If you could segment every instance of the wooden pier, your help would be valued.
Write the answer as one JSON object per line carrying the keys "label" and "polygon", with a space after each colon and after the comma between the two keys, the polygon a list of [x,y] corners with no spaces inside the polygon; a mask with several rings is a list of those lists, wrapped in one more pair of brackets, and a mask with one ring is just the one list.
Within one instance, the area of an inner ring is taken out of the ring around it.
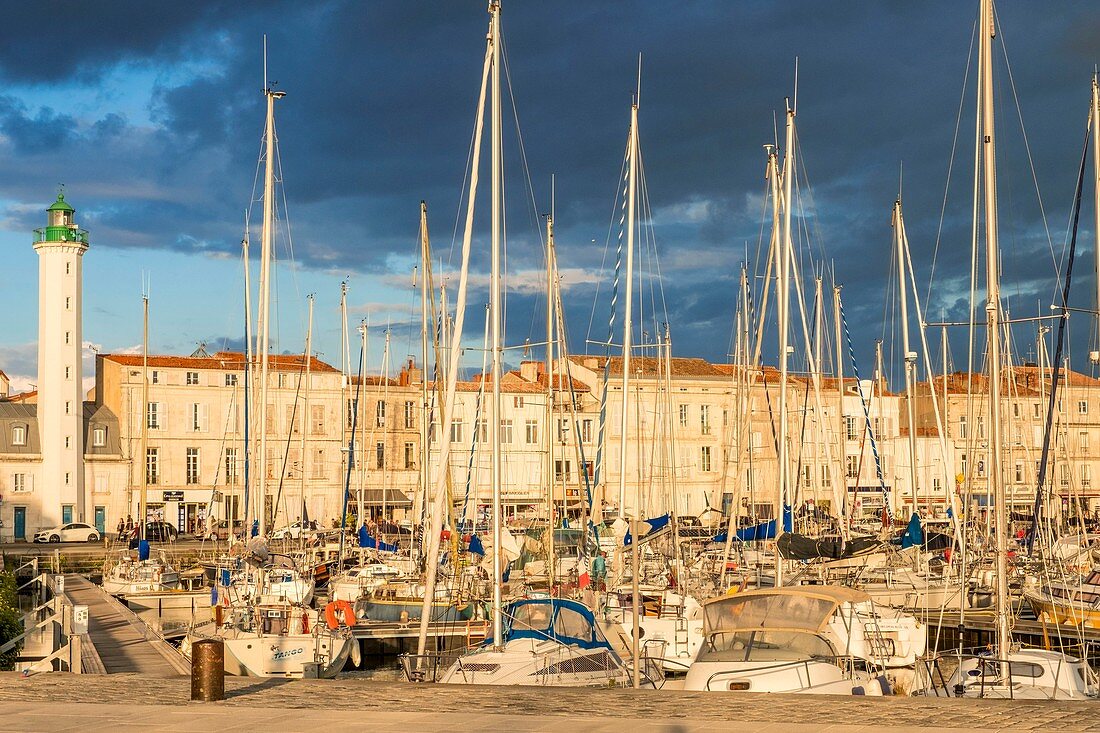
{"label": "wooden pier", "polygon": [[89,621],[87,640],[81,651],[84,671],[91,673],[137,673],[150,677],[172,677],[189,673],[189,664],[179,652],[146,625],[122,603],[81,575],[71,574],[65,576],[64,594],[74,606],[87,606]]}
{"label": "wooden pier", "polygon": [[[1100,629],[1053,623],[1035,619],[1013,618],[1011,631],[1013,638],[1030,647],[1054,649],[1082,656],[1094,664],[1100,661]],[[938,634],[940,651],[949,651],[961,645],[964,649],[975,649],[994,643],[996,634],[996,619],[994,613],[988,610],[970,610],[963,616],[957,611],[935,612],[926,616],[918,614],[918,618],[929,626],[929,648]]]}

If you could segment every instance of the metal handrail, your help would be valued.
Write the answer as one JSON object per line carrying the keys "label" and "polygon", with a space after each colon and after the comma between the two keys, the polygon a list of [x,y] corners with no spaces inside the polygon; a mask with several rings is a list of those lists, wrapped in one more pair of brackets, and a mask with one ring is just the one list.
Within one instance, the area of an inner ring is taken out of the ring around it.
{"label": "metal handrail", "polygon": [[[848,655],[837,655],[835,656],[816,656],[810,659],[797,660],[786,662],[778,662],[741,670],[720,670],[709,676],[705,685],[705,690],[710,691],[710,684],[714,679],[723,675],[738,676],[752,673],[763,670],[772,671],[801,666],[806,667],[807,681],[809,681],[809,663],[821,661],[826,662],[830,661],[850,673],[854,670],[856,657]],[[840,663],[842,661],[848,662],[847,667],[843,667]]]}

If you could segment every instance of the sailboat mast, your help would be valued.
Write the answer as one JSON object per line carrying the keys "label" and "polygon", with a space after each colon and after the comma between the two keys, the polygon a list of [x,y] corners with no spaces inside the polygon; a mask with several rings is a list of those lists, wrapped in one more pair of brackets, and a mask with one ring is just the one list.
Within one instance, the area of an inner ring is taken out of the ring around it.
{"label": "sailboat mast", "polygon": [[[779,429],[778,472],[778,506],[776,536],[780,534],[785,526],[784,515],[788,500],[788,441],[787,384],[789,368],[789,315],[790,261],[792,244],[791,223],[792,207],[791,203],[794,153],[794,125],[795,111],[788,100],[787,106],[784,160],[782,177],[783,191],[783,235],[779,241],[779,260],[777,310],[779,321],[779,334],[780,388],[778,406],[780,421]],[[775,587],[783,585],[783,573],[782,560],[777,553]]]}
{"label": "sailboat mast", "polygon": [[553,462],[555,433],[552,429],[554,404],[554,343],[553,310],[555,284],[553,263],[554,251],[553,212],[547,216],[546,282],[547,283],[546,304],[546,370],[547,375],[546,438],[547,456],[546,473],[549,533],[548,538],[548,554],[547,573],[548,585],[552,595],[556,571],[555,522],[555,474]]}
{"label": "sailboat mast", "polygon": [[[629,418],[629,390],[630,386],[633,289],[633,266],[637,177],[638,131],[638,106],[636,98],[631,107],[631,121],[629,146],[630,154],[627,209],[627,239],[622,360],[622,402],[620,434],[619,516],[624,517],[626,489]],[[640,509],[640,495],[641,483],[639,479],[631,520],[632,596],[632,636],[631,645],[633,664],[633,686],[637,689],[640,685],[639,619],[638,612],[639,599],[638,584],[639,560],[638,513]]]}
{"label": "sailboat mast", "polygon": [[629,142],[629,166],[627,216],[627,239],[622,356],[622,405],[620,427],[620,444],[619,509],[618,514],[621,519],[625,512],[629,418],[628,397],[630,384],[632,323],[633,315],[633,266],[637,177],[638,126],[638,106],[636,102],[631,106],[631,122]]}
{"label": "sailboat mast", "polygon": [[[365,399],[363,404],[364,418],[361,423],[360,446],[358,453],[359,464],[356,515],[357,521],[356,532],[365,520],[365,501],[366,471],[369,458],[367,442],[367,427]],[[361,355],[359,375],[360,385],[357,389],[361,389],[366,392],[368,354],[367,349],[368,326],[364,320],[358,328],[361,342]],[[356,409],[358,412],[359,406],[357,399]]]}
{"label": "sailboat mast", "polygon": [[268,406],[267,401],[270,346],[269,342],[270,286],[270,271],[274,224],[274,101],[283,97],[286,93],[268,88],[264,90],[266,99],[265,152],[265,174],[264,179],[260,298],[261,312],[260,350],[261,354],[259,431],[260,435],[259,463],[260,469],[258,479],[257,504],[258,528],[260,537],[266,536],[267,522],[266,499],[268,459],[267,450],[267,422]]}
{"label": "sailboat mast", "polygon": [[845,532],[848,525],[851,512],[847,482],[846,451],[847,426],[844,411],[843,342],[841,308],[841,286],[833,284],[833,305],[835,340],[835,372],[838,402],[836,419],[839,462],[837,475],[831,478],[835,481],[834,496],[839,496],[842,500],[836,510]]}
{"label": "sailboat mast", "polygon": [[148,295],[143,293],[142,299],[143,309],[143,352],[141,437],[141,489],[139,497],[138,523],[140,541],[146,541],[148,478],[149,462],[147,442],[148,432],[148,301]]}
{"label": "sailboat mast", "polygon": [[915,512],[919,513],[920,505],[920,495],[917,478],[914,387],[914,370],[917,354],[910,349],[908,322],[908,302],[905,270],[906,254],[904,250],[905,242],[901,203],[900,196],[894,203],[893,219],[898,275],[898,291],[900,302],[900,326],[902,337],[902,344],[907,411],[908,444],[910,467],[909,478]]}
{"label": "sailboat mast", "polygon": [[[997,199],[994,126],[994,96],[992,66],[992,42],[995,35],[995,24],[992,0],[982,0],[980,26],[980,64],[981,74],[980,103],[982,118],[982,148],[984,215],[984,226],[986,245],[987,293],[986,314],[989,367],[990,443],[990,480],[994,497],[995,565],[996,573],[996,631],[999,656],[1005,657],[1010,649],[1009,606],[1007,585],[1006,498],[1002,473],[1001,394],[1001,328],[999,285]],[[1007,677],[1007,668],[1002,675]]]}
{"label": "sailboat mast", "polygon": [[[243,519],[248,520],[251,510],[250,503],[251,479],[252,427],[251,394],[250,389],[254,388],[253,375],[253,361],[254,357],[252,323],[249,242],[248,223],[242,243],[244,276],[245,322],[245,359],[243,371],[244,387],[244,418],[243,443],[244,460]],[[235,517],[226,512],[227,531],[230,538],[234,537],[233,524]],[[243,526],[247,526],[247,520]]]}
{"label": "sailboat mast", "polygon": [[500,441],[502,348],[501,343],[501,253],[502,215],[502,139],[500,6],[499,0],[490,0],[492,48],[491,86],[492,104],[491,131],[491,271],[490,298],[492,395],[490,411],[491,479],[493,522],[493,573],[492,630],[494,647],[502,646],[502,572],[501,445]]}
{"label": "sailboat mast", "polygon": [[1093,132],[1094,191],[1094,232],[1096,239],[1096,283],[1097,333],[1098,337],[1097,348],[1100,349],[1100,145],[1097,141],[1100,137],[1100,81],[1096,72],[1094,72],[1092,83],[1091,121]]}
{"label": "sailboat mast", "polygon": [[[421,256],[421,280],[420,285],[421,307],[421,361],[420,462],[420,490],[418,494],[418,506],[414,507],[414,521],[421,523],[422,530],[427,527],[424,518],[424,510],[428,503],[430,449],[429,440],[430,408],[428,384],[429,342],[429,295],[431,284],[429,276],[430,268],[430,244],[426,202],[421,200],[420,209]],[[419,543],[414,538],[413,547],[414,560],[418,560],[425,535],[422,531]]]}
{"label": "sailboat mast", "polygon": [[[342,452],[343,460],[341,461],[342,475],[347,475],[349,470],[348,462],[352,457],[349,451],[348,430],[351,424],[348,397],[350,378],[350,351],[348,339],[347,304],[347,282],[343,281],[341,285],[340,302],[341,328],[340,344],[341,354],[341,412],[340,423],[342,427]],[[342,511],[345,505],[346,497],[342,497],[339,503]],[[344,517],[340,517],[342,526]]]}
{"label": "sailboat mast", "polygon": [[312,340],[314,305],[314,297],[312,293],[307,296],[308,306],[308,317],[305,348],[305,380],[303,392],[303,416],[301,421],[300,488],[300,493],[298,509],[298,519],[301,523],[299,536],[304,540],[305,536],[305,519],[307,460],[307,433],[312,432],[312,423],[309,399],[311,384]]}
{"label": "sailboat mast", "polygon": [[[817,475],[811,478],[810,485],[814,488],[815,511],[820,503],[819,490],[822,467],[828,464],[828,453],[825,435],[824,408],[820,406],[821,398],[821,379],[824,374],[823,360],[824,338],[823,284],[821,276],[815,276],[814,306],[814,365],[815,371],[813,378],[815,393],[815,399],[822,414],[816,416],[819,428],[820,441],[816,444],[814,452],[814,464],[812,469]],[[826,453],[826,461],[822,461],[822,452]]]}
{"label": "sailboat mast", "polygon": [[[385,339],[382,364],[382,411],[380,416],[382,421],[382,440],[383,444],[381,488],[381,514],[379,519],[383,522],[388,521],[387,478],[388,463],[385,459],[385,445],[389,443],[388,417],[385,406],[388,401],[390,340],[390,330],[388,326],[385,332]],[[379,415],[376,411],[376,426],[378,422]],[[376,447],[376,467],[377,465],[377,445]]]}

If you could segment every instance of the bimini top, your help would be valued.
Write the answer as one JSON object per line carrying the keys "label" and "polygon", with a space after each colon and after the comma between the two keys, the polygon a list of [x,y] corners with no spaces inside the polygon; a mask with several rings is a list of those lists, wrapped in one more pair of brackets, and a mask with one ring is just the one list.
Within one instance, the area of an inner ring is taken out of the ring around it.
{"label": "bimini top", "polygon": [[839,606],[845,603],[859,603],[869,601],[871,597],[864,592],[841,586],[829,585],[808,585],[746,591],[709,600],[704,603],[704,634],[709,635],[718,632],[767,629],[797,630],[817,633],[823,630]]}
{"label": "bimini top", "polygon": [[[505,643],[515,639],[553,640],[587,649],[604,648],[613,653],[612,648],[596,624],[592,611],[583,604],[572,600],[543,598],[539,599],[526,599],[515,601],[505,608],[504,617],[503,638]],[[486,639],[486,645],[492,645],[492,639]]]}

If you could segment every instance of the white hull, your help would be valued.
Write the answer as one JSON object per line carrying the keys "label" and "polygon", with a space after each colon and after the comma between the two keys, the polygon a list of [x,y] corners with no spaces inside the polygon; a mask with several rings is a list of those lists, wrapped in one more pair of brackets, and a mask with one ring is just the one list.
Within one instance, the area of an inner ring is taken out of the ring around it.
{"label": "white hull", "polygon": [[500,649],[484,648],[459,658],[441,677],[440,682],[447,684],[561,686],[576,687],[605,687],[616,684],[629,685],[629,673],[615,654],[606,648],[585,649],[552,641],[539,641],[532,639],[517,639],[508,642]]}

